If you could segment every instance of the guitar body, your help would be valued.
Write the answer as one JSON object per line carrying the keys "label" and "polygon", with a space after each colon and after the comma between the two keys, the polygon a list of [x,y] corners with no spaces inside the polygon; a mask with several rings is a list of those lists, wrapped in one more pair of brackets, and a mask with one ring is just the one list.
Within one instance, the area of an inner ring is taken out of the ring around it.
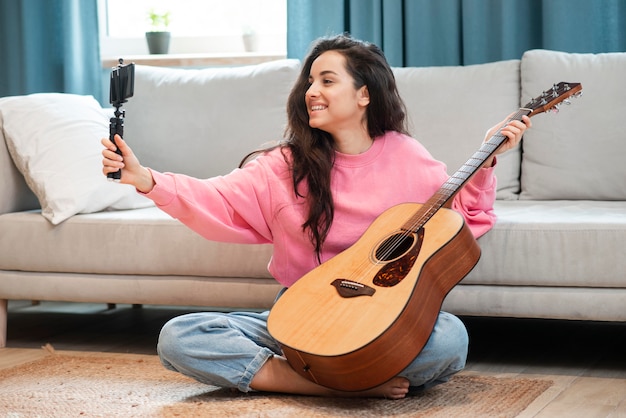
{"label": "guitar body", "polygon": [[[422,205],[414,203],[406,203],[392,207],[379,216],[355,244],[302,277],[284,293],[271,310],[268,322],[268,330],[280,344],[287,359],[293,368],[307,379],[327,387],[345,391],[365,390],[381,384],[398,374],[420,353],[429,338],[446,295],[476,264],[480,256],[479,246],[459,213],[442,207],[417,231],[404,232],[404,224]],[[391,254],[385,250],[391,242],[396,244],[400,238],[404,240]]]}

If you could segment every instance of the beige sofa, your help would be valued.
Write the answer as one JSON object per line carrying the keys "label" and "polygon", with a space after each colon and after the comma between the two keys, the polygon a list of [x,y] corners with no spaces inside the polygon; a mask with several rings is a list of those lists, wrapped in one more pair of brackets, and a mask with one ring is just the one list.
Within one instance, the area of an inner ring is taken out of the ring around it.
{"label": "beige sofa", "polygon": [[[499,219],[494,229],[479,240],[483,254],[477,266],[446,298],[443,308],[459,315],[523,317],[613,321],[626,321],[626,258],[623,253],[626,231],[626,134],[620,119],[626,111],[626,53],[602,54],[570,54],[538,50],[527,52],[521,59],[464,67],[395,68],[400,91],[408,107],[412,133],[438,158],[447,163],[451,174],[477,150],[485,130],[558,81],[582,82],[585,95],[557,115],[539,115],[533,118],[533,129],[526,134],[522,147],[501,157],[497,169],[499,185],[496,206]],[[266,270],[272,247],[216,243],[206,241],[160,211],[127,186],[107,182],[100,173],[100,137],[107,136],[110,110],[101,108],[94,98],[60,94],[0,98],[0,111],[3,139],[0,148],[0,347],[5,343],[7,299],[21,299],[144,304],[195,305],[205,308],[269,308],[279,287]],[[235,168],[241,157],[253,149],[281,138],[285,126],[285,100],[300,67],[297,60],[284,60],[250,67],[192,70],[137,67],[134,97],[125,104],[125,137],[144,164],[159,170],[182,172],[203,178],[226,173]]]}

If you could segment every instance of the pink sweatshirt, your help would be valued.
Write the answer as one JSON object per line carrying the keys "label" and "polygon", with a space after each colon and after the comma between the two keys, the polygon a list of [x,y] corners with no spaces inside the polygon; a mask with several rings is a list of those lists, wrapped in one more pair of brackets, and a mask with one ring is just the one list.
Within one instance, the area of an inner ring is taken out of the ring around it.
{"label": "pink sweatshirt", "polygon": [[[273,255],[268,267],[274,278],[283,285],[288,287],[318,264],[308,234],[302,228],[307,211],[304,199],[295,197],[289,170],[281,150],[277,148],[227,175],[203,180],[179,174],[152,172],[156,185],[147,195],[161,209],[209,240],[240,243],[273,243]],[[445,165],[437,160],[416,140],[396,132],[390,132],[375,140],[372,146],[364,153],[356,155],[337,154],[332,174],[332,191],[335,204],[334,220],[323,248],[323,262],[355,243],[377,216],[390,207],[400,203],[411,202],[423,203],[435,193],[448,177]],[[495,198],[496,180],[492,168],[481,168],[454,198],[453,208],[463,215],[474,236],[478,237],[489,230],[496,220],[492,207]]]}

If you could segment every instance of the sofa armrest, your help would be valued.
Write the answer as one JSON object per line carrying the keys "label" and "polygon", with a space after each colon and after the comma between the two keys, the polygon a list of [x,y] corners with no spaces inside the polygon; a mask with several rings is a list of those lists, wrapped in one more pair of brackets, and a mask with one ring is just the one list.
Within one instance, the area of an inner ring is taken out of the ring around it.
{"label": "sofa armrest", "polygon": [[7,147],[2,127],[2,116],[0,111],[0,208],[0,214],[12,212],[36,209],[40,207],[37,198],[27,185],[22,175],[14,164]]}

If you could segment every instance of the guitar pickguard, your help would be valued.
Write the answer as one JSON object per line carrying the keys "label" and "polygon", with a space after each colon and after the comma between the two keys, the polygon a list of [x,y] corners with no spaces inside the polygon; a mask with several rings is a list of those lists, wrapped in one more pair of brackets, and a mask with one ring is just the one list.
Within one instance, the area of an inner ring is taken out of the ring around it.
{"label": "guitar pickguard", "polygon": [[[421,248],[424,236],[424,228],[420,228],[415,235],[397,234],[384,241],[378,248],[375,254],[378,260],[383,261],[392,260],[381,268],[374,278],[373,283],[378,286],[383,287],[391,287],[396,285],[402,281],[407,275],[415,263]],[[391,246],[389,242],[401,240],[405,241],[403,245],[394,244],[394,247],[405,252],[402,254],[397,254],[401,251],[397,250],[388,254],[383,249]]]}

